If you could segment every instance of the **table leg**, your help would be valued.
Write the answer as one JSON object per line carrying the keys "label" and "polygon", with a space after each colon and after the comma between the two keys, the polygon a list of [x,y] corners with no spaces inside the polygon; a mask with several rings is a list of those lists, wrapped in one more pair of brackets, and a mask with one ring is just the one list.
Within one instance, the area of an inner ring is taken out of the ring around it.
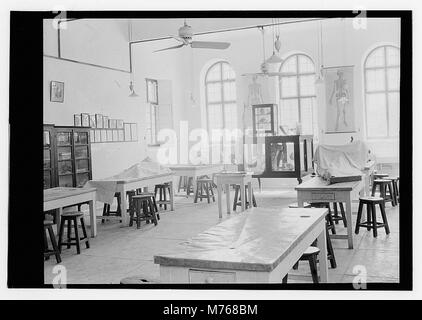
{"label": "table leg", "polygon": [[97,235],[97,230],[96,211],[96,201],[95,196],[94,194],[93,200],[89,201],[89,205],[90,223],[91,237],[96,237]]}
{"label": "table leg", "polygon": [[225,186],[226,191],[227,213],[228,214],[232,213],[231,212],[230,195],[230,186],[231,185],[227,184]]}
{"label": "table leg", "polygon": [[127,226],[128,224],[127,213],[128,205],[126,199],[126,190],[122,189],[124,190],[120,191],[121,202],[121,206],[122,224],[123,226]]}
{"label": "table leg", "polygon": [[[57,227],[58,228],[60,227],[61,217],[61,216],[63,212],[63,208],[59,208],[57,209],[56,210],[56,215],[55,220]],[[58,230],[60,229],[56,229]]]}
{"label": "table leg", "polygon": [[196,174],[192,177],[193,191],[193,196],[195,197],[197,189],[197,176]]}
{"label": "table leg", "polygon": [[320,250],[319,256],[319,260],[320,278],[322,283],[327,283],[328,281],[328,273],[327,252],[327,243],[325,225],[325,220],[321,223],[322,225],[322,230],[320,234],[317,239],[318,247]]}
{"label": "table leg", "polygon": [[241,210],[242,212],[245,211],[246,204],[245,193],[245,185],[243,181],[242,181],[240,185],[241,204]]}
{"label": "table leg", "polygon": [[250,206],[250,208],[253,208],[253,199],[252,184],[251,182],[248,182],[248,195]]}
{"label": "table leg", "polygon": [[353,230],[352,215],[351,200],[351,196],[349,192],[348,198],[346,200],[346,215],[347,225],[348,243],[348,247],[349,249],[353,249]]}
{"label": "table leg", "polygon": [[169,181],[168,184],[170,188],[170,203],[171,211],[174,211],[174,196],[173,181]]}
{"label": "table leg", "polygon": [[301,198],[299,194],[298,193],[297,199],[298,197],[298,201],[297,204],[298,202],[298,207],[301,208],[304,206],[304,202],[302,198]]}
{"label": "table leg", "polygon": [[217,183],[217,187],[218,203],[219,217],[221,220],[222,216],[222,190],[223,186],[218,180]]}

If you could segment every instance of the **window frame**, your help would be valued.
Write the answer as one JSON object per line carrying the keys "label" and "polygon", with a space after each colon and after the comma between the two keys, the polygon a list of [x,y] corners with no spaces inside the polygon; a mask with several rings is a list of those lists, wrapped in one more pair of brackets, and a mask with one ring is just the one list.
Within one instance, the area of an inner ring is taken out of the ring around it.
{"label": "window frame", "polygon": [[[400,47],[390,44],[383,44],[377,46],[368,52],[364,60],[363,67],[363,77],[365,109],[365,132],[367,140],[395,140],[399,138],[399,133],[396,135],[391,135],[390,132],[389,105],[389,101],[388,97],[389,93],[398,93],[400,97],[400,82],[398,89],[394,90],[390,90],[388,87],[388,70],[390,69],[399,68],[399,77],[400,75],[400,59],[399,64],[387,66],[387,48],[390,47],[396,49],[400,53]],[[384,94],[386,106],[387,135],[383,136],[369,136],[368,127],[368,94]],[[368,91],[367,78],[367,70],[383,70],[384,73],[385,89],[383,90]],[[374,52],[382,48],[384,52],[384,60],[382,66],[367,67],[366,65],[368,60]]]}
{"label": "window frame", "polygon": [[[295,75],[290,75],[288,74],[279,76],[279,83],[278,87],[279,91],[279,98],[280,102],[284,100],[291,100],[296,99],[298,104],[298,118],[301,123],[303,123],[302,118],[302,112],[301,99],[312,98],[314,99],[314,104],[316,104],[317,95],[316,94],[316,87],[313,95],[300,95],[300,76],[307,76],[311,75],[316,76],[315,65],[314,61],[308,54],[302,53],[293,53],[286,57],[279,67],[279,72],[281,72],[283,66],[289,59],[294,58],[296,59],[296,66]],[[282,97],[282,78],[291,78],[296,76],[296,96],[286,97]],[[303,56],[307,58],[313,63],[314,67],[314,72],[305,72],[301,73],[299,70],[299,56]],[[317,122],[314,121],[315,111],[313,109],[312,118],[312,135],[315,135]],[[282,104],[280,103],[278,112],[279,116],[279,124],[283,126],[281,117],[282,115]]]}

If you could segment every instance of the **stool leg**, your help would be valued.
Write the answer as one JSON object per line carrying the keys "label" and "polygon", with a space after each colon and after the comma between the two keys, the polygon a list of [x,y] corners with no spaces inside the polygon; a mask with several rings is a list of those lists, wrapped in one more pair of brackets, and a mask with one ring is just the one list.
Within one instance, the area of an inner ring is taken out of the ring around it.
{"label": "stool leg", "polygon": [[338,212],[337,203],[334,202],[333,204],[334,216],[336,218],[335,220],[335,224],[338,224],[338,218],[337,220],[338,216]]}
{"label": "stool leg", "polygon": [[362,215],[363,203],[361,202],[359,202],[358,212],[357,217],[355,229],[355,234],[359,234],[360,224]]}
{"label": "stool leg", "polygon": [[157,206],[155,198],[156,197],[152,197],[152,200],[154,207],[155,212],[158,220],[160,220],[160,215],[159,215]]}
{"label": "stool leg", "polygon": [[213,201],[214,203],[215,201],[214,186],[214,182],[211,182],[210,185],[210,191]]}
{"label": "stool leg", "polygon": [[328,231],[327,227],[326,230],[326,234],[327,250],[331,266],[331,268],[335,269],[337,267],[336,262],[335,256],[334,254],[334,250],[332,246],[331,240]]}
{"label": "stool leg", "polygon": [[123,197],[126,195],[119,194],[117,197],[117,203],[116,216],[122,216],[121,209],[121,197]]}
{"label": "stool leg", "polygon": [[391,233],[390,232],[390,231],[386,215],[385,210],[385,204],[383,203],[381,203],[379,204],[380,208],[381,214],[383,221],[386,233],[387,234]]}
{"label": "stool leg", "polygon": [[375,196],[376,188],[377,184],[374,182],[372,186],[372,189],[371,196]]}
{"label": "stool leg", "polygon": [[371,208],[372,209],[370,204],[369,203],[365,206],[367,206],[367,230],[369,231],[371,228],[371,224],[372,220],[371,217],[372,213],[371,210],[372,212]]}
{"label": "stool leg", "polygon": [[283,284],[287,284],[288,280],[288,274],[287,274],[283,277],[282,282]]}
{"label": "stool leg", "polygon": [[68,242],[67,246],[68,250],[71,246],[70,244],[71,240],[71,234],[72,220],[70,219],[71,220],[67,220],[67,244]]}
{"label": "stool leg", "polygon": [[[84,219],[82,216],[80,219],[82,230],[83,236],[84,238],[82,239],[88,239],[88,238],[85,225],[84,220]],[[90,245],[88,240],[85,241],[86,247],[87,249],[90,248]]]}
{"label": "stool leg", "polygon": [[390,196],[392,200],[392,206],[396,206],[396,202],[395,197],[392,186],[392,182],[388,183],[388,190],[390,194]]}
{"label": "stool leg", "polygon": [[344,206],[342,202],[340,202],[339,205],[340,206],[340,210],[343,222],[344,227],[347,228],[347,220],[345,214]]}
{"label": "stool leg", "polygon": [[201,187],[201,185],[199,181],[197,184],[196,194],[195,192],[194,204],[195,202],[196,204],[199,196],[199,194]]}
{"label": "stool leg", "polygon": [[207,183],[209,182],[205,183],[205,186],[207,198],[208,205],[210,202],[210,196],[209,183]]}
{"label": "stool leg", "polygon": [[[48,247],[48,242],[46,232],[47,232],[46,228],[48,229],[49,227],[44,227],[44,253],[48,252],[49,248]],[[49,256],[45,256],[44,254],[44,260],[49,260]]]}
{"label": "stool leg", "polygon": [[[159,200],[162,201],[163,199],[163,191],[161,187],[160,188],[160,196]],[[161,202],[159,205],[160,209],[162,206]]]}
{"label": "stool leg", "polygon": [[310,257],[308,261],[309,261],[309,264],[312,276],[313,282],[314,283],[319,283],[317,268],[316,256],[314,255]]}
{"label": "stool leg", "polygon": [[61,262],[61,258],[54,233],[52,227],[50,226],[48,226],[48,230],[50,238],[55,255],[55,256],[57,263],[59,263]]}
{"label": "stool leg", "polygon": [[154,208],[154,205],[150,197],[148,200],[148,204],[150,211],[149,210],[151,217],[152,215],[152,218],[154,225],[157,225],[158,223]]}
{"label": "stool leg", "polygon": [[376,211],[375,204],[372,203],[371,206],[372,216],[373,222],[372,220],[373,228],[373,233],[374,237],[377,237],[377,222]]}
{"label": "stool leg", "polygon": [[256,207],[257,207],[257,205],[256,200],[252,189],[252,194],[253,206]]}
{"label": "stool leg", "polygon": [[293,269],[296,270],[298,269],[299,264],[299,260],[293,265]]}
{"label": "stool leg", "polygon": [[335,226],[331,215],[329,212],[326,216],[326,219],[328,223],[331,228],[331,230],[332,234],[336,234]]}
{"label": "stool leg", "polygon": [[63,219],[61,219],[60,226],[59,237],[59,241],[58,245],[59,249],[59,252],[61,252],[62,243],[64,230],[65,225],[64,227],[65,220]]}
{"label": "stool leg", "polygon": [[[79,236],[78,227],[77,219],[76,217],[73,221],[74,226],[75,238],[76,242],[77,254],[80,254],[80,240]],[[69,221],[71,221],[70,219]]]}
{"label": "stool leg", "polygon": [[239,189],[236,185],[235,187],[235,192],[233,206],[233,211],[236,211],[238,199],[239,191],[240,187]]}

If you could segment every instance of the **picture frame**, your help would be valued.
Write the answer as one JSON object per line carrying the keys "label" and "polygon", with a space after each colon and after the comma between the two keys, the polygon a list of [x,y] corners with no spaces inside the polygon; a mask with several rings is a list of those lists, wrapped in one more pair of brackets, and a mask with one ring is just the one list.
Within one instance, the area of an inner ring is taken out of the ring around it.
{"label": "picture frame", "polygon": [[107,130],[103,129],[101,131],[101,141],[103,142],[107,142]]}
{"label": "picture frame", "polygon": [[117,119],[116,122],[116,128],[119,129],[123,129],[123,124],[124,124],[123,120],[119,119]]}
{"label": "picture frame", "polygon": [[108,116],[104,116],[103,114],[103,127],[104,129],[108,129],[109,127],[109,118]]}
{"label": "picture frame", "polygon": [[131,141],[131,124],[129,123],[124,123],[124,141]]}
{"label": "picture frame", "polygon": [[95,135],[94,130],[89,130],[90,132],[89,136],[90,134],[90,141],[91,143],[95,143]]}
{"label": "picture frame", "polygon": [[95,132],[95,142],[102,142],[101,137],[101,130],[94,130]]}
{"label": "picture frame", "polygon": [[90,127],[90,115],[87,113],[81,113],[81,121],[82,127]]}
{"label": "picture frame", "polygon": [[79,127],[83,126],[82,125],[82,115],[80,114],[74,114],[74,126]]}
{"label": "picture frame", "polygon": [[147,101],[148,103],[157,104],[158,104],[158,81],[154,79],[150,79],[146,78],[146,83]]}
{"label": "picture frame", "polygon": [[112,130],[105,130],[107,131],[106,133],[107,137],[106,141],[108,142],[112,142],[113,141]]}
{"label": "picture frame", "polygon": [[63,103],[64,101],[64,82],[54,81],[50,81],[50,101],[52,102],[56,102]]}
{"label": "picture frame", "polygon": [[138,141],[137,124],[138,123],[131,123],[131,141]]}
{"label": "picture frame", "polygon": [[117,123],[116,119],[109,119],[109,128],[112,129],[116,129],[117,125]]}
{"label": "picture frame", "polygon": [[118,130],[114,129],[112,131],[112,137],[113,135],[112,139],[114,139],[111,141],[116,142],[120,141],[118,139]]}
{"label": "picture frame", "polygon": [[92,128],[96,128],[96,119],[95,115],[90,115],[89,117],[90,121],[90,125],[88,125]]}
{"label": "picture frame", "polygon": [[118,131],[118,141],[120,142],[124,142],[124,131],[125,130],[121,129],[119,130]]}
{"label": "picture frame", "polygon": [[103,128],[103,116],[101,114],[97,114],[95,115],[96,121],[96,128]]}

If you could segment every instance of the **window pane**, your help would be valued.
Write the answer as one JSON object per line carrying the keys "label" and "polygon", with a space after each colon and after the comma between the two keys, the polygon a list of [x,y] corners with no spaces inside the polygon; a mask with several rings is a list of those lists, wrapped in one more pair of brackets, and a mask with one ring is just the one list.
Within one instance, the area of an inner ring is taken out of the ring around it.
{"label": "window pane", "polygon": [[385,93],[381,93],[379,94],[367,94],[366,99],[366,105],[367,135],[370,137],[383,137],[387,136],[387,123],[386,112],[387,114],[386,106]]}
{"label": "window pane", "polygon": [[209,70],[206,77],[206,81],[210,81],[221,80],[221,63],[217,63],[210,69]]}
{"label": "window pane", "polygon": [[234,71],[228,63],[223,63],[222,66],[223,76],[223,80],[235,79],[235,75]]}
{"label": "window pane", "polygon": [[394,47],[389,46],[388,48],[387,46],[387,65],[390,66],[397,66],[400,64],[400,60],[399,49]]}
{"label": "window pane", "polygon": [[299,58],[299,73],[306,73],[315,72],[315,70],[314,65],[312,61],[309,57],[302,55],[300,55]]}
{"label": "window pane", "polygon": [[207,101],[210,102],[220,102],[222,99],[221,87],[221,83],[211,83],[207,84]]}
{"label": "window pane", "polygon": [[399,93],[395,92],[393,93],[389,93],[388,96],[388,100],[389,122],[389,135],[392,136],[398,136],[399,132],[399,121],[400,117],[399,114],[400,104],[399,97]]}
{"label": "window pane", "polygon": [[377,67],[384,66],[385,60],[384,51],[384,47],[380,47],[371,52],[366,61],[365,66],[366,67]]}
{"label": "window pane", "polygon": [[233,129],[237,128],[237,105],[235,104],[228,104],[224,106],[225,126],[225,128],[229,129]]}
{"label": "window pane", "polygon": [[236,99],[236,84],[233,80],[233,82],[228,82],[224,83],[224,101],[235,101]]}
{"label": "window pane", "polygon": [[304,98],[300,100],[301,112],[301,118],[302,132],[305,134],[313,134],[313,112],[314,98]]}
{"label": "window pane", "polygon": [[300,92],[300,96],[309,95],[315,95],[315,76],[313,75],[309,75],[307,76],[300,76],[299,78]]}
{"label": "window pane", "polygon": [[288,97],[292,97],[297,96],[297,77],[295,76],[291,77],[281,77],[281,97],[285,98]]}
{"label": "window pane", "polygon": [[209,129],[220,129],[223,127],[222,112],[222,106],[220,105],[209,105],[208,108],[208,113]]}
{"label": "window pane", "polygon": [[366,70],[366,92],[385,90],[385,73],[384,69],[378,69],[376,70]]}
{"label": "window pane", "polygon": [[388,67],[387,72],[388,90],[399,90],[399,81],[400,77],[399,68],[389,68]]}
{"label": "window pane", "polygon": [[289,58],[282,64],[280,71],[283,72],[289,72],[297,73],[297,67],[296,60],[296,56],[293,56]]}
{"label": "window pane", "polygon": [[298,100],[296,99],[282,99],[281,102],[281,115],[280,113],[281,124],[288,127],[288,129],[293,128],[291,129],[296,128],[296,124],[299,120],[298,111]]}

